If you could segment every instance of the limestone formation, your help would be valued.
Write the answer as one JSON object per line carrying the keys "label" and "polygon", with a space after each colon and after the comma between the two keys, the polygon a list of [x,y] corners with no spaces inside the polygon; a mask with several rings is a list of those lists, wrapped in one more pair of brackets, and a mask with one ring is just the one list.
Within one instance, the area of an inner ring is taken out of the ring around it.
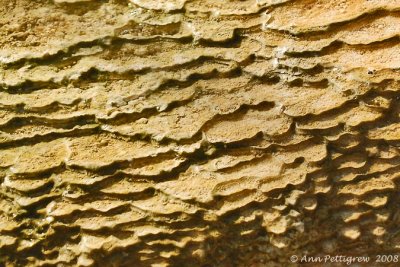
{"label": "limestone formation", "polygon": [[[299,266],[289,256],[322,255],[370,256],[369,266],[383,266],[373,262],[376,255],[400,255],[400,115],[400,0],[57,0],[0,0],[0,266],[133,266],[248,267]],[[384,266],[400,266],[397,261]],[[326,266],[346,266],[338,263]]]}

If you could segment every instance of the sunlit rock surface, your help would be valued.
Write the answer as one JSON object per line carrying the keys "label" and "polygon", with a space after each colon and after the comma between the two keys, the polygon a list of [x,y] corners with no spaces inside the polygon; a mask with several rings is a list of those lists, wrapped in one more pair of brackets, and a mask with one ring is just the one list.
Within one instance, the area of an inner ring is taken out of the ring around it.
{"label": "sunlit rock surface", "polygon": [[347,255],[351,256],[400,253],[400,212],[399,208],[400,162],[400,70],[400,0],[348,0],[344,1],[282,0],[103,0],[0,0],[0,266],[19,266],[294,266],[289,255]]}

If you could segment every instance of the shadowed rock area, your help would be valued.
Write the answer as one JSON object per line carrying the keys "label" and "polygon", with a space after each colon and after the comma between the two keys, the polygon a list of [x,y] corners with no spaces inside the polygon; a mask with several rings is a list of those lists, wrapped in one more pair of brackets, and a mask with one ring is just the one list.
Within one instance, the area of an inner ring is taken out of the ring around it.
{"label": "shadowed rock area", "polygon": [[[274,267],[300,265],[290,261],[290,255],[339,255],[372,257],[369,266],[399,266],[398,263],[374,263],[376,254],[400,254],[400,104],[400,0],[76,0],[0,0],[0,266],[107,266]],[[349,266],[342,263],[334,263],[326,266]],[[303,266],[323,266],[315,263]]]}

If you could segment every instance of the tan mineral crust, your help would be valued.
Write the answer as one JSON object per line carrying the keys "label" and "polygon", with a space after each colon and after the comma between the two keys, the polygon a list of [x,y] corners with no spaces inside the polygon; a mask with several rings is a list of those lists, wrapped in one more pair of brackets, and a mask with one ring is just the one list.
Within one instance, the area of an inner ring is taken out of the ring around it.
{"label": "tan mineral crust", "polygon": [[[400,266],[400,214],[400,0],[0,0],[0,266],[187,267],[386,266]],[[369,263],[328,262],[324,263],[299,262],[302,256],[370,256]],[[376,255],[392,255],[392,263],[376,263]]]}

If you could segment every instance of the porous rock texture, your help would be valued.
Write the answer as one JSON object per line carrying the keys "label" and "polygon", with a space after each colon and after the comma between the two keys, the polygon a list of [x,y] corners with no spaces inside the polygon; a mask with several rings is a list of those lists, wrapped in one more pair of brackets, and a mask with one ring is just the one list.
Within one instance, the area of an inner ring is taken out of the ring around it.
{"label": "porous rock texture", "polygon": [[53,0],[0,0],[0,266],[298,266],[289,260],[289,255],[374,255],[400,252],[399,172],[400,168],[400,75],[400,0]]}

